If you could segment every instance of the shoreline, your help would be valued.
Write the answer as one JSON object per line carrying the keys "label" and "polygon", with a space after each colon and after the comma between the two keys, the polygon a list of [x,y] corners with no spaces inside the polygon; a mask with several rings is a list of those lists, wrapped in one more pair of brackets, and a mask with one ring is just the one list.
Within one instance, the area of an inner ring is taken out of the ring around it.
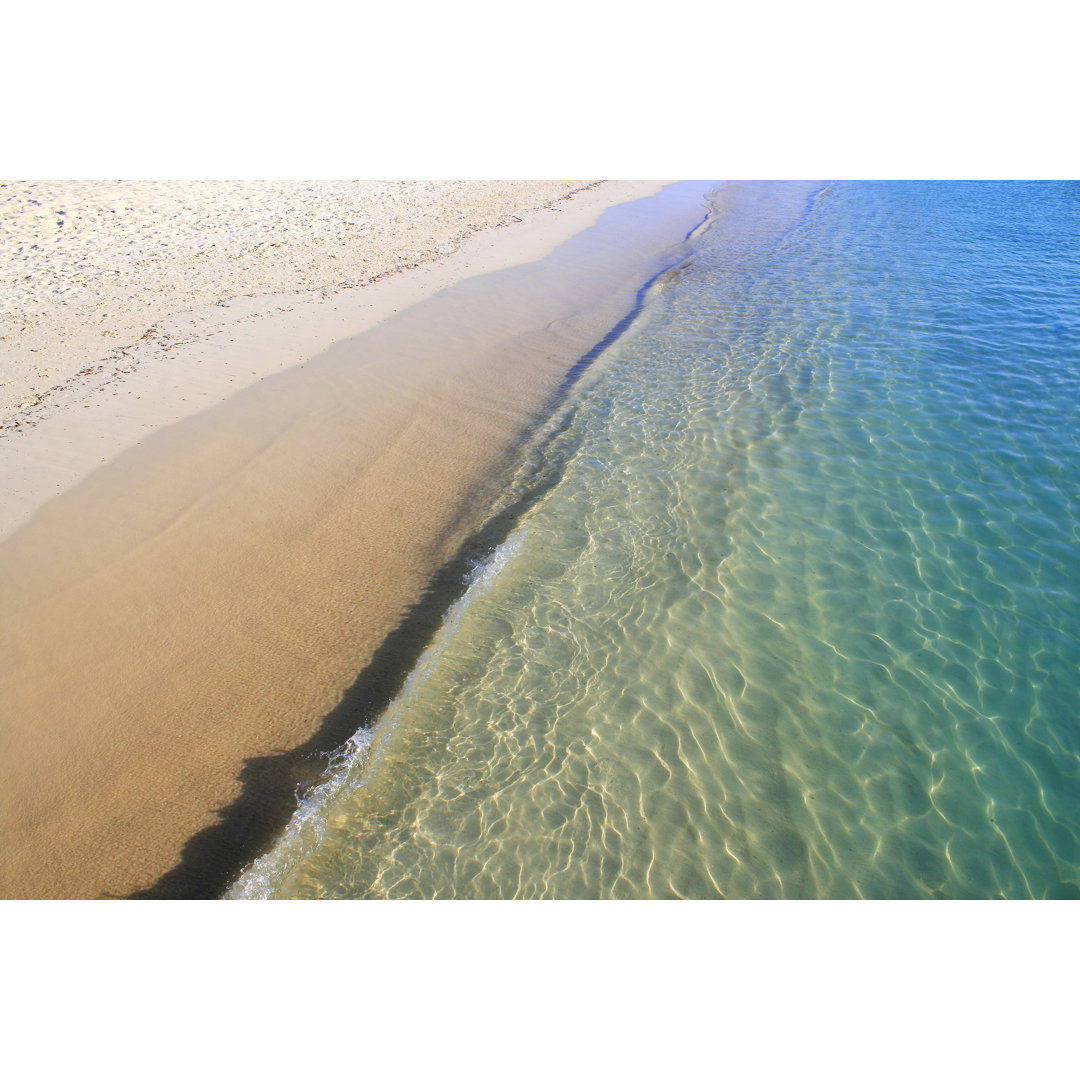
{"label": "shoreline", "polygon": [[[322,761],[310,753],[328,751],[368,719],[379,693],[357,694],[416,633],[437,576],[484,517],[518,442],[572,366],[630,310],[629,298],[703,214],[700,189],[614,203],[610,222],[594,205],[554,231],[542,213],[477,245],[479,250],[388,279],[378,305],[293,324],[301,337],[318,321],[334,343],[272,375],[255,375],[242,390],[129,444],[43,506],[0,546],[4,655],[0,686],[9,705],[0,824],[5,840],[0,893],[6,896],[214,896],[265,837],[265,823]],[[150,367],[131,374],[150,383]],[[342,338],[343,323],[361,330]]]}

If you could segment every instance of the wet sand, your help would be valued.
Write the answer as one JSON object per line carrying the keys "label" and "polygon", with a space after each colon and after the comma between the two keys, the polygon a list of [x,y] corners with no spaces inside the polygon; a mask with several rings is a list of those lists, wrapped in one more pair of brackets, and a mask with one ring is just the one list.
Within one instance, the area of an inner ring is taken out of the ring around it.
{"label": "wet sand", "polygon": [[[486,515],[522,435],[550,402],[571,367],[627,315],[643,282],[670,263],[678,239],[700,221],[702,185],[681,185],[645,201],[618,203],[636,192],[623,187],[597,225],[583,228],[605,208],[598,198],[576,218],[516,224],[460,262],[387,292],[386,307],[329,308],[263,321],[303,350],[273,376],[252,365],[248,386],[207,408],[196,402],[174,422],[133,440],[140,413],[121,396],[131,383],[113,384],[118,431],[98,468],[80,476],[93,428],[67,435],[75,463],[58,481],[61,494],[43,501],[42,470],[24,469],[31,492],[0,550],[0,694],[5,706],[0,761],[0,895],[7,897],[214,896],[266,844],[288,813],[296,784],[317,776],[327,753],[375,714],[437,614],[439,578]],[[227,394],[221,371],[251,346],[242,337],[223,346],[208,393]],[[202,361],[175,367],[183,391],[208,358],[204,338]],[[28,431],[28,443],[65,428],[58,415]],[[126,377],[162,386],[143,366]],[[341,326],[362,330],[342,339]]]}

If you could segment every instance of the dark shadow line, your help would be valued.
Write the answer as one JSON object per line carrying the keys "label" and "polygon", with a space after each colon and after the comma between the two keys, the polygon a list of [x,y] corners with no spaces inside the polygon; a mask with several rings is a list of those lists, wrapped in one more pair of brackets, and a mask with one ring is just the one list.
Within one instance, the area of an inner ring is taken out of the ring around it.
{"label": "dark shadow line", "polygon": [[594,346],[579,359],[567,372],[559,387],[548,400],[546,413],[549,417],[565,399],[573,387],[597,358],[620,338],[638,317],[643,309],[648,291],[663,277],[684,264],[686,257],[681,257],[651,276],[637,291],[634,302],[629,312]]}

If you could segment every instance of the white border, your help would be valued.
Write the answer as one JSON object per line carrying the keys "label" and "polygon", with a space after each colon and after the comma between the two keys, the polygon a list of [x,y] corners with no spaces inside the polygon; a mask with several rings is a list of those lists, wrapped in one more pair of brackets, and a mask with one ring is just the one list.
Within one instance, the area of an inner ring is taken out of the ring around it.
{"label": "white border", "polygon": [[11,5],[4,18],[6,45],[0,80],[5,130],[0,145],[0,174],[8,178],[522,178],[683,176],[689,178],[1076,177],[1074,45],[1061,4],[1033,0],[1022,9],[935,0],[909,0],[904,5],[766,0],[738,5],[670,0],[662,5],[619,5],[588,0],[550,0],[542,5],[421,0],[393,5],[194,0],[157,6],[133,0]]}

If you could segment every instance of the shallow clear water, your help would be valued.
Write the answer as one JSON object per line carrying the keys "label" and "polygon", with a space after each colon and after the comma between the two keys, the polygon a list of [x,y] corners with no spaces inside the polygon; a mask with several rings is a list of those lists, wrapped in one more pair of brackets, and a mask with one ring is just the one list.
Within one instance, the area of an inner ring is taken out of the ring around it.
{"label": "shallow clear water", "polygon": [[525,456],[515,486],[542,492],[455,607],[400,697],[373,731],[362,732],[274,850],[247,871],[231,895],[294,897],[1080,897],[1080,185],[951,183],[730,184],[715,197],[715,214],[685,262],[654,285],[634,326],[587,370]]}

